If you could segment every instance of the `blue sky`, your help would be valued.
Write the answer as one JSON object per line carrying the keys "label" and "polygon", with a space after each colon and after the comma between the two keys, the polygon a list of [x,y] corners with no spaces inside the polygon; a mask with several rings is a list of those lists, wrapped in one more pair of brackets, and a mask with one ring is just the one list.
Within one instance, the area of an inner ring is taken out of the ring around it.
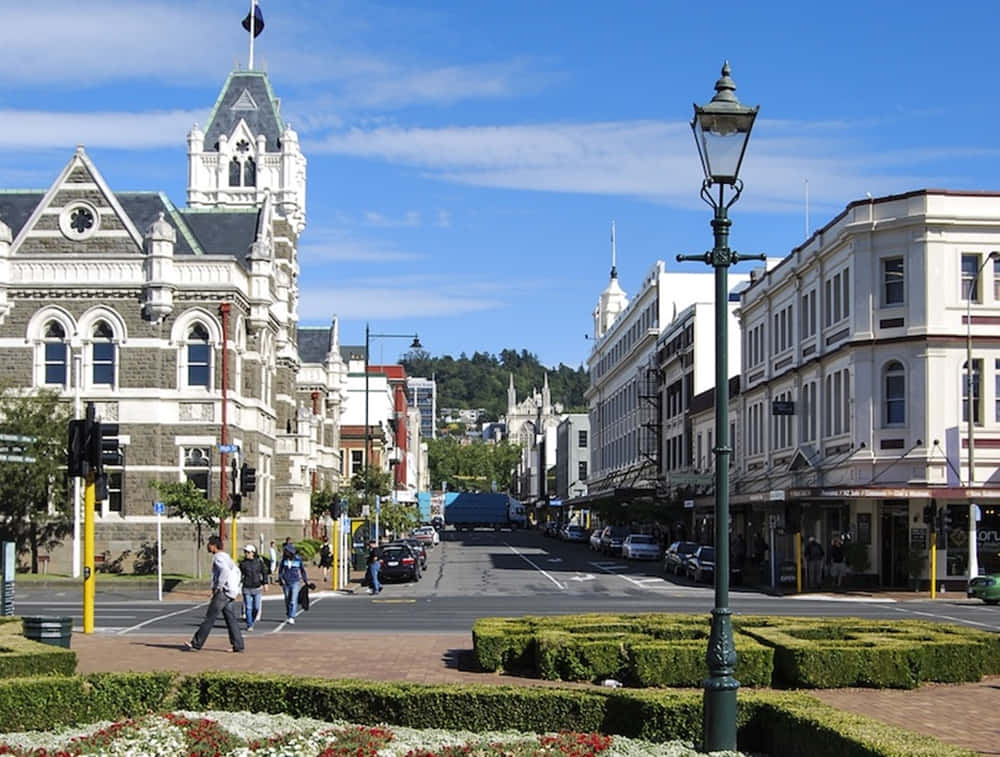
{"label": "blue sky", "polygon": [[[741,101],[762,106],[743,169],[745,194],[732,209],[734,249],[782,257],[806,238],[805,184],[809,184],[809,229],[816,230],[853,200],[924,188],[999,190],[996,126],[1000,119],[992,52],[1000,14],[996,2],[888,2],[693,4],[665,0],[385,2],[260,0],[266,26],[256,43],[256,63],[266,67],[286,118],[299,133],[308,163],[308,225],[301,241],[301,324],[322,325],[339,315],[343,343],[362,343],[366,321],[378,333],[417,332],[432,355],[527,348],[548,365],[580,365],[588,351],[592,309],[609,276],[611,220],[616,222],[620,282],[630,296],[657,258],[677,270],[676,253],[701,253],[711,244],[710,211],[699,199],[700,170],[689,127],[692,102],[707,102],[724,59],[729,59]],[[194,121],[203,124],[230,69],[247,65],[248,35],[240,28],[249,0],[116,0],[1,2],[0,188],[47,188],[81,142],[115,190],[161,190],[183,205],[186,183],[185,137]],[[372,360],[394,360],[407,345],[401,340],[375,340]]]}

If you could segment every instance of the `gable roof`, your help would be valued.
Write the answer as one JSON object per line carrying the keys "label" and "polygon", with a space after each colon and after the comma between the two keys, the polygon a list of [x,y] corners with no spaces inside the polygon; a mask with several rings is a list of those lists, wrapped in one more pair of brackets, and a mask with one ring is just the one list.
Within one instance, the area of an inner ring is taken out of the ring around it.
{"label": "gable roof", "polygon": [[216,152],[221,135],[230,136],[241,120],[245,122],[254,135],[265,135],[267,152],[278,152],[281,148],[280,138],[285,128],[280,115],[280,103],[273,93],[266,75],[262,72],[252,71],[233,71],[229,76],[214,106],[205,130],[204,147],[205,152]]}

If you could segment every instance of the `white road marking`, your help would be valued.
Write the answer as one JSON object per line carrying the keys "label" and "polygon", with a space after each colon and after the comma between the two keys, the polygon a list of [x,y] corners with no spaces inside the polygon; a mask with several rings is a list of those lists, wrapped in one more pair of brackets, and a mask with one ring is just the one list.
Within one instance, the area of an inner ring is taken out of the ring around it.
{"label": "white road marking", "polygon": [[906,609],[902,607],[892,608],[899,612],[939,619],[948,620],[959,624],[977,626],[987,628],[993,630],[1000,630],[1000,625],[994,624],[983,623],[976,621],[945,615],[936,613],[924,612]]}
{"label": "white road marking", "polygon": [[795,600],[813,600],[827,602],[856,603],[897,603],[897,599],[889,598],[863,597],[852,597],[838,596],[826,594],[801,594],[791,595],[783,598]]}
{"label": "white road marking", "polygon": [[594,580],[597,578],[593,574],[587,573],[571,577],[570,580],[581,582]]}
{"label": "white road marking", "polygon": [[505,543],[506,546],[516,555],[520,557],[554,584],[561,590],[565,590],[567,586],[561,583],[526,556],[513,547],[512,545]]}
{"label": "white road marking", "polygon": [[157,616],[133,626],[117,631],[118,635],[123,635],[131,631],[137,630],[153,623],[198,609],[206,606],[210,603],[206,601],[168,614]]}

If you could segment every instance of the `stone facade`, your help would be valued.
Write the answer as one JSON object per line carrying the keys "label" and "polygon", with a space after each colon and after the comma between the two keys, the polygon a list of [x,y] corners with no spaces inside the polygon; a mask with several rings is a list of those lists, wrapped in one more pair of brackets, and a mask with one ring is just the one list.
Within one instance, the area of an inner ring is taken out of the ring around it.
{"label": "stone facade", "polygon": [[[96,552],[113,558],[155,543],[154,480],[194,480],[209,498],[219,500],[232,457],[220,454],[221,443],[238,445],[238,461],[257,468],[257,492],[245,497],[235,536],[240,542],[300,537],[308,530],[311,491],[324,485],[338,489],[341,469],[338,433],[343,374],[335,365],[323,371],[305,371],[298,346],[298,238],[305,226],[305,162],[295,134],[282,120],[265,74],[240,70],[230,74],[204,132],[196,125],[188,136],[188,208],[178,209],[162,194],[151,192],[117,193],[108,186],[83,147],[78,147],[47,192],[0,191],[0,382],[11,387],[57,390],[80,411],[92,401],[100,418],[119,423],[124,464],[109,471],[110,497],[97,505]],[[164,570],[191,573],[194,526],[169,517],[163,522]],[[69,541],[51,554],[50,571],[71,573],[72,551]]]}

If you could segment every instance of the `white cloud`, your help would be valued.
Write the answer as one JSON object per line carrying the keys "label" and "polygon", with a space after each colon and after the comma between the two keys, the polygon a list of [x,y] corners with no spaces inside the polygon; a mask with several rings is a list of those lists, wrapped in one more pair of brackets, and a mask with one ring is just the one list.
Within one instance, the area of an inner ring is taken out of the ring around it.
{"label": "white cloud", "polygon": [[[592,123],[555,123],[520,126],[409,128],[394,126],[356,127],[309,143],[310,151],[374,159],[424,170],[429,177],[461,184],[521,190],[629,196],[681,206],[696,206],[701,173],[687,124],[642,120]],[[968,151],[943,148],[899,151],[877,150],[867,145],[843,123],[806,124],[762,121],[746,158],[743,177],[755,189],[744,198],[744,205],[759,209],[784,211],[802,206],[805,178],[810,182],[811,201],[818,207],[841,207],[845,197],[863,196],[865,190],[880,194],[927,183],[918,165],[960,155]],[[905,175],[894,172],[905,168]]]}
{"label": "white cloud", "polygon": [[466,293],[429,288],[418,283],[393,286],[377,285],[373,282],[370,286],[351,285],[313,288],[303,279],[299,305],[300,319],[314,321],[328,320],[333,312],[346,319],[364,318],[449,317],[494,309],[504,306],[502,302],[493,299],[473,297]]}
{"label": "white cloud", "polygon": [[206,119],[207,111],[174,110],[139,113],[119,112],[98,112],[84,113],[0,110],[0,121],[4,126],[0,131],[0,149],[25,149],[72,148],[79,143],[89,148],[117,148],[127,150],[141,150],[176,146],[183,143],[184,136],[194,123]]}
{"label": "white cloud", "polygon": [[373,211],[366,212],[364,217],[366,224],[370,226],[391,228],[396,227],[416,227],[421,225],[421,214],[417,211],[410,210],[403,214],[403,216],[396,218],[388,217],[381,213]]}
{"label": "white cloud", "polygon": [[308,230],[302,239],[299,250],[299,260],[304,268],[316,263],[339,262],[357,262],[374,263],[413,261],[424,258],[422,254],[399,249],[392,245],[381,241],[354,237],[343,229],[317,228]]}

